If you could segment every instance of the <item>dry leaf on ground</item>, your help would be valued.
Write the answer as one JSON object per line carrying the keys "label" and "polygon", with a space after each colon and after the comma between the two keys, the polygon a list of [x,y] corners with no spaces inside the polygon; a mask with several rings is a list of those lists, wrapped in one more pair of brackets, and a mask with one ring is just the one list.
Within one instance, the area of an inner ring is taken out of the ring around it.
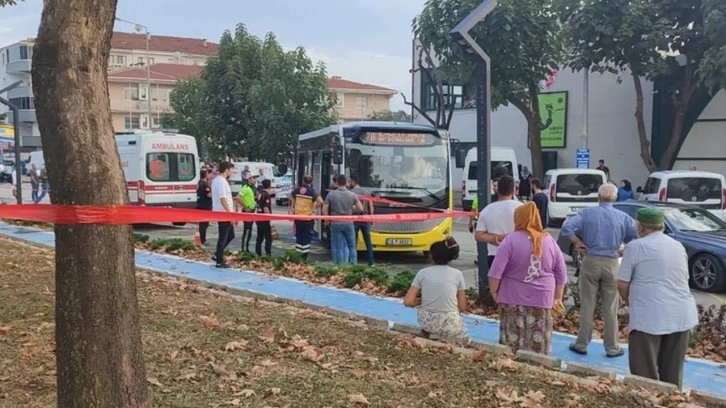
{"label": "dry leaf on ground", "polygon": [[349,402],[356,404],[365,405],[370,405],[370,403],[365,396],[361,393],[357,393],[355,394],[351,394],[347,397],[349,397]]}

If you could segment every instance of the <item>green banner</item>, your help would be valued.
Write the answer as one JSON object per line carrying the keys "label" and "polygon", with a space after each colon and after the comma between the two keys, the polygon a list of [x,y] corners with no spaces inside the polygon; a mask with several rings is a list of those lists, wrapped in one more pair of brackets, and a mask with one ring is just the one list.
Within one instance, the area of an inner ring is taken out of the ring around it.
{"label": "green banner", "polygon": [[543,148],[566,148],[568,94],[564,91],[558,92],[543,93],[539,94],[539,104],[541,120],[541,144]]}

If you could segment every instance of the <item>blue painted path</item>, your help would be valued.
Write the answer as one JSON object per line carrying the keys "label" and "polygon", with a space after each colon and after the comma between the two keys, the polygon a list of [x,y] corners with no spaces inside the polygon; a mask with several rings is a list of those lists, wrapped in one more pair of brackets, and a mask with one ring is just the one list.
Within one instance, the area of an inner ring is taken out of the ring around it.
{"label": "blue painted path", "polygon": [[[137,251],[135,265],[176,276],[244,289],[267,295],[272,295],[288,299],[306,302],[397,323],[417,326],[416,314],[414,309],[404,307],[401,301],[397,299],[370,296],[358,292],[330,287],[313,285],[303,281],[280,277],[274,277],[252,271],[228,270],[218,270],[210,264],[182,259],[174,256]],[[620,375],[628,375],[628,349],[623,357],[612,359],[606,357],[601,341],[595,340],[590,344],[587,356],[580,356],[568,350],[568,345],[574,340],[574,336],[561,333],[553,333],[552,355],[566,361],[578,362],[616,371]],[[726,396],[726,367],[709,361],[687,358],[684,369],[684,388],[693,389]],[[465,320],[469,330],[470,337],[475,340],[498,342],[499,327],[496,321],[476,316],[466,316]],[[15,226],[0,222],[0,234],[25,240],[39,244],[54,246],[54,233]]]}

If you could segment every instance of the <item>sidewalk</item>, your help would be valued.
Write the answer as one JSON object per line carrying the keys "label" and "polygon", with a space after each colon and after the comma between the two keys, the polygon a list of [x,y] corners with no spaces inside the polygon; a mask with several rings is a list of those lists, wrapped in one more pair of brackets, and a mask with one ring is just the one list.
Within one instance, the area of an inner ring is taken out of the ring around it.
{"label": "sidewalk", "polygon": [[[415,309],[405,308],[398,299],[375,297],[356,292],[324,286],[317,286],[304,282],[286,278],[272,277],[252,271],[226,270],[216,269],[210,264],[187,260],[172,256],[136,251],[136,266],[181,277],[288,299],[301,301],[374,318],[389,321],[389,326],[395,323],[417,326]],[[608,370],[614,370],[620,375],[628,375],[628,349],[623,357],[614,359],[606,358],[601,341],[593,341],[588,350],[589,356],[580,356],[569,351],[568,346],[573,340],[573,336],[556,332],[553,336],[552,355],[566,361],[582,363]],[[688,358],[684,368],[684,387],[722,396],[726,396],[726,366],[708,361]],[[469,316],[465,319],[468,326],[471,339],[498,343],[498,322],[476,316]],[[54,246],[54,237],[52,233],[0,223],[0,234],[48,246]]]}

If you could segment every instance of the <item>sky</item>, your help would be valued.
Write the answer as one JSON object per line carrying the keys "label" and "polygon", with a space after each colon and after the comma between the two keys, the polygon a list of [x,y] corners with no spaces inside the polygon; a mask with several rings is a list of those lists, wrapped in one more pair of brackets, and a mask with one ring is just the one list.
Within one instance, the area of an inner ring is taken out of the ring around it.
{"label": "sky", "polygon": [[[117,17],[146,25],[152,34],[205,38],[217,43],[224,30],[233,30],[237,24],[245,24],[250,32],[261,37],[270,32],[274,33],[281,44],[286,48],[304,47],[312,59],[326,63],[329,76],[339,76],[350,80],[392,88],[411,96],[411,21],[422,8],[425,0],[265,0],[261,1],[247,0],[118,0]],[[0,8],[0,47],[36,35],[42,9],[43,0],[28,0],[15,6]],[[393,110],[405,109],[402,98],[398,94],[390,103]],[[115,30],[133,32],[134,26],[117,21]]]}

